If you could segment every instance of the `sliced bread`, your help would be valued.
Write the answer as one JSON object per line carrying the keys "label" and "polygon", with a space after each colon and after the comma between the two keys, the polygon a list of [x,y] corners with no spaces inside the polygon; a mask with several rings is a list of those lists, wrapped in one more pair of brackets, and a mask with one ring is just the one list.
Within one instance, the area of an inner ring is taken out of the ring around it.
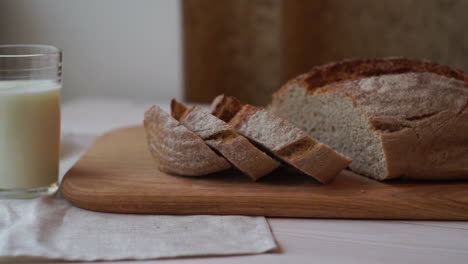
{"label": "sliced bread", "polygon": [[177,117],[183,125],[203,139],[208,145],[222,155],[238,169],[253,179],[256,180],[268,174],[280,166],[281,164],[257,148],[244,137],[238,134],[230,125],[213,115],[208,111],[196,106],[188,109],[182,104],[172,99],[171,106],[173,116]]}
{"label": "sliced bread", "polygon": [[314,140],[298,128],[287,121],[263,109],[248,105],[244,105],[238,113],[233,117],[229,123],[241,134],[245,136],[286,163],[291,165],[306,174],[313,177],[322,183],[329,183],[350,163],[349,159],[326,146]]}
{"label": "sliced bread", "polygon": [[288,120],[312,136],[353,159],[350,168],[356,172],[380,180],[402,177],[414,179],[468,179],[468,75],[460,71],[430,62],[398,58],[367,60],[351,60],[320,66],[290,81],[274,94],[270,110],[276,114]]}
{"label": "sliced bread", "polygon": [[213,101],[211,105],[211,113],[216,116],[220,119],[226,122],[229,122],[241,108],[242,106],[239,100],[235,97],[231,96],[219,95]]}
{"label": "sliced bread", "polygon": [[188,176],[200,176],[224,170],[232,167],[226,160],[217,154],[198,136],[189,130],[168,114],[159,107],[154,105],[145,112],[144,119],[144,126],[148,145],[157,167],[160,171],[173,174]]}

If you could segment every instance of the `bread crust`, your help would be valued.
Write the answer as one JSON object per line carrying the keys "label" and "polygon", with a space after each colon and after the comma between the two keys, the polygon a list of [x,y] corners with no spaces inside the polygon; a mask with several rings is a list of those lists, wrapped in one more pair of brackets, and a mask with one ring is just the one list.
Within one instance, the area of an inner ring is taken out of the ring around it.
{"label": "bread crust", "polygon": [[344,169],[348,166],[351,161],[347,158],[328,147],[318,142],[311,138],[298,128],[286,121],[268,112],[264,109],[254,107],[250,105],[244,105],[234,118],[229,123],[240,133],[263,147],[280,159],[322,183],[329,183]]}
{"label": "bread crust", "polygon": [[186,106],[172,98],[170,106],[171,110],[171,116],[178,121],[180,121],[180,120],[184,114],[188,111],[188,108]]}
{"label": "bread crust", "polygon": [[232,167],[225,159],[218,155],[198,136],[183,126],[176,120],[158,106],[154,105],[145,112],[144,119],[144,126],[148,145],[157,167],[160,171],[172,174],[187,176],[201,176],[225,170]]}
{"label": "bread crust", "polygon": [[283,93],[294,87],[303,87],[309,96],[330,91],[339,91],[346,94],[366,116],[374,131],[380,136],[386,159],[387,174],[378,176],[381,179],[402,178],[435,180],[444,179],[468,179],[468,76],[461,71],[433,63],[399,58],[373,60],[355,60],[321,66],[290,81],[274,94],[271,109],[274,113],[281,102]]}
{"label": "bread crust", "polygon": [[211,105],[211,113],[219,118],[225,122],[229,122],[241,108],[242,106],[239,100],[235,97],[231,96],[219,95],[213,101]]}
{"label": "bread crust", "polygon": [[425,72],[438,74],[446,77],[468,82],[468,75],[461,70],[453,69],[447,66],[427,61],[411,59],[399,57],[387,57],[389,58],[371,59],[349,59],[338,62],[334,62],[312,68],[309,72],[300,75],[290,80],[277,91],[273,95],[273,104],[275,104],[275,100],[279,99],[282,91],[293,85],[298,83],[307,87],[308,93],[313,93],[316,89],[328,84],[335,82],[350,80],[383,75],[416,72]]}
{"label": "bread crust", "polygon": [[257,148],[248,140],[236,132],[230,125],[208,112],[196,106],[187,110],[180,120],[181,124],[185,126],[203,139],[211,147],[217,151],[237,168],[254,180],[256,180],[270,173],[281,165],[281,164]]}

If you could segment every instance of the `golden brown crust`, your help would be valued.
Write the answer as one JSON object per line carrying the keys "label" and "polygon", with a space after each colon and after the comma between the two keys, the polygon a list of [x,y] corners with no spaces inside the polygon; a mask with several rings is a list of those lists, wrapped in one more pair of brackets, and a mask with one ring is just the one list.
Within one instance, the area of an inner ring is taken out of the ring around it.
{"label": "golden brown crust", "polygon": [[322,183],[329,183],[344,169],[350,164],[351,160],[336,152],[330,148],[316,141],[308,136],[302,131],[287,121],[261,108],[254,107],[249,105],[244,105],[242,108],[231,121],[230,124],[240,133],[264,148],[273,155]]}
{"label": "golden brown crust", "polygon": [[450,111],[443,111],[436,115],[418,120],[417,124],[413,124],[392,132],[381,132],[382,143],[388,162],[388,172],[387,179],[399,177],[403,178],[433,180],[450,179],[468,179],[468,109],[466,106],[458,114]]}
{"label": "golden brown crust", "polygon": [[236,167],[245,174],[255,181],[267,175],[279,167],[280,167],[280,163],[272,158],[262,151],[257,148],[244,137],[236,133],[237,134],[207,140],[206,143],[218,151]]}
{"label": "golden brown crust", "polygon": [[238,134],[232,127],[209,112],[204,110],[199,107],[191,107],[181,118],[180,123],[203,139],[208,145],[222,155],[237,168],[254,180],[256,180],[268,174],[280,166],[281,164],[257,148],[244,137]]}
{"label": "golden brown crust", "polygon": [[180,121],[181,117],[187,112],[188,108],[184,105],[172,98],[170,108],[171,106],[171,116],[175,119],[179,121]]}
{"label": "golden brown crust", "polygon": [[211,113],[219,118],[225,122],[229,122],[241,108],[242,106],[239,100],[235,97],[231,96],[219,95],[213,101],[211,105]]}
{"label": "golden brown crust", "polygon": [[282,103],[282,94],[290,89],[303,88],[308,96],[331,91],[338,91],[346,94],[367,118],[372,127],[381,139],[386,159],[387,175],[373,175],[377,178],[386,179],[401,177],[415,179],[468,179],[468,77],[464,72],[433,63],[400,58],[388,58],[371,60],[353,60],[321,66],[288,82],[274,95],[271,109],[277,111]]}
{"label": "golden brown crust", "polygon": [[388,74],[393,74],[413,72],[428,72],[463,81],[468,83],[468,75],[460,70],[453,69],[447,66],[427,61],[395,57],[378,59],[351,59],[327,64],[315,67],[307,73],[300,75],[286,83],[281,89],[274,93],[273,100],[285,89],[294,83],[301,83],[308,87],[308,92],[313,93],[318,88],[331,83],[368,77],[373,76],[378,76]]}
{"label": "golden brown crust", "polygon": [[250,117],[252,115],[256,112],[256,108],[253,106],[246,104],[247,105],[243,105],[239,111],[237,111],[236,115],[231,119],[229,123],[233,128],[237,130],[241,128],[241,127]]}
{"label": "golden brown crust", "polygon": [[468,114],[468,86],[465,82],[430,73],[406,73],[398,75],[380,76],[364,79],[341,82],[330,85],[345,92],[366,114],[374,129],[380,134],[387,161],[388,173],[385,178],[403,177],[417,179],[447,179],[468,178],[468,145]]}

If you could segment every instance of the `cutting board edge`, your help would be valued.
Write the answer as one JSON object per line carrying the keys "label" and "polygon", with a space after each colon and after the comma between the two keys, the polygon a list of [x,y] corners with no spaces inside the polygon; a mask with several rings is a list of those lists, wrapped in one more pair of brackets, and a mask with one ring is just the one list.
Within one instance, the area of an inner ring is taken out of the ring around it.
{"label": "cutting board edge", "polygon": [[[70,181],[70,174],[74,172],[73,168],[78,167],[86,163],[85,154],[65,176],[63,180],[60,188],[65,199],[75,206],[85,209],[94,211],[116,213],[143,214],[163,214],[186,215],[196,214],[235,215],[267,216],[270,217],[296,217],[338,219],[375,219],[408,220],[451,220],[455,221],[468,220],[468,210],[468,206],[464,200],[460,201],[454,200],[453,203],[463,203],[463,205],[455,204],[455,211],[449,211],[450,217],[446,217],[446,212],[428,213],[425,215],[415,215],[401,216],[402,213],[393,214],[388,212],[371,215],[366,215],[366,208],[360,208],[361,213],[338,213],[334,212],[330,213],[323,213],[323,208],[319,210],[303,207],[293,211],[289,210],[281,211],[283,208],[266,209],[262,206],[242,209],[234,208],[228,208],[202,209],[209,205],[201,204],[201,208],[195,210],[181,206],[169,207],[168,204],[173,204],[173,202],[167,203],[161,199],[149,205],[136,204],[134,200],[130,200],[125,203],[118,205],[112,203],[112,199],[108,198],[105,193],[95,193],[94,198],[92,192],[82,191],[81,187],[73,185],[73,181]],[[121,133],[128,133],[136,129],[141,129],[141,126],[131,126],[119,128],[106,133],[99,137],[91,148],[86,152],[91,151],[98,144]],[[128,208],[128,202],[133,203],[137,208]],[[125,200],[128,196],[118,197]],[[422,207],[428,208],[427,204]],[[297,210],[302,210],[302,212],[297,212]],[[180,211],[181,208],[185,210]]]}

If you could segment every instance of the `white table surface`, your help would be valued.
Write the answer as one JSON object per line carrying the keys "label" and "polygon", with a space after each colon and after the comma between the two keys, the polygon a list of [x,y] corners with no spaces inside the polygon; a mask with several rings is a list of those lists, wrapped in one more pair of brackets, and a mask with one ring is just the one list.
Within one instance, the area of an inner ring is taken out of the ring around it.
{"label": "white table surface", "polygon": [[[376,221],[281,218],[267,218],[272,230],[281,248],[280,252],[258,255],[222,257],[171,259],[166,260],[107,262],[105,263],[171,263],[204,264],[217,263],[221,264],[234,263],[319,263],[323,264],[332,263],[447,263],[468,263],[468,222],[428,221]],[[88,134],[93,135],[103,133],[113,128],[124,126],[141,124],[143,113],[153,102],[136,102],[121,100],[104,100],[94,99],[92,100],[77,100],[64,104],[62,112],[62,130],[67,133]],[[167,108],[167,102],[161,105]]]}

